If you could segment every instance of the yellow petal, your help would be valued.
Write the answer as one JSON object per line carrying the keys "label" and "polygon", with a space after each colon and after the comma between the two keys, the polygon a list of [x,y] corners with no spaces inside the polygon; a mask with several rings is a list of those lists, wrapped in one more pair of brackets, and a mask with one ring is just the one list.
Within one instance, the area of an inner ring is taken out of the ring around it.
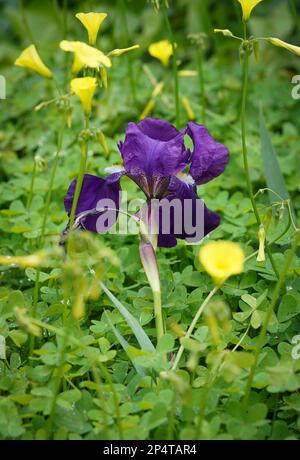
{"label": "yellow petal", "polygon": [[89,44],[91,45],[95,45],[97,38],[98,33],[101,25],[107,16],[107,14],[105,13],[97,13],[91,12],[89,13],[78,13],[77,12],[76,17],[84,26],[87,29],[89,38]]}
{"label": "yellow petal", "polygon": [[245,22],[249,20],[252,11],[256,6],[258,4],[264,0],[238,0],[242,7],[243,17],[243,19]]}
{"label": "yellow petal", "polygon": [[300,47],[298,46],[292,45],[281,40],[277,38],[270,37],[269,39],[268,37],[269,42],[276,46],[284,48],[300,57]]}
{"label": "yellow petal", "polygon": [[129,51],[131,51],[139,48],[141,46],[139,45],[134,45],[132,46],[127,48],[117,49],[114,50],[109,53],[109,56],[117,57]]}
{"label": "yellow petal", "polygon": [[47,78],[51,78],[53,74],[45,65],[39,55],[35,46],[36,45],[31,45],[26,48],[16,60],[15,65],[23,67],[28,68]]}
{"label": "yellow petal", "polygon": [[76,78],[71,80],[71,91],[79,97],[81,101],[84,112],[87,116],[90,112],[91,108],[92,100],[97,84],[96,78],[88,77],[81,78]]}
{"label": "yellow petal", "polygon": [[81,62],[81,67],[85,65],[86,66],[92,68],[98,68],[103,65],[110,68],[112,64],[110,58],[106,56],[103,52],[80,41],[71,41],[63,40],[60,44],[60,48],[65,51],[74,53],[76,59],[73,64],[73,69],[78,70]]}
{"label": "yellow petal", "polygon": [[155,58],[160,60],[164,66],[167,66],[169,62],[170,57],[172,56],[173,52],[172,44],[167,40],[161,40],[163,41],[156,42],[150,45],[148,50],[150,55]]}
{"label": "yellow petal", "polygon": [[74,74],[78,74],[84,66],[84,64],[79,58],[77,54],[75,52],[72,68],[72,73]]}
{"label": "yellow petal", "polygon": [[205,245],[201,250],[199,255],[200,261],[206,271],[213,279],[216,285],[220,285],[229,277],[236,274],[242,273],[244,269],[244,263],[245,257],[244,252],[238,244],[228,241],[212,241]]}

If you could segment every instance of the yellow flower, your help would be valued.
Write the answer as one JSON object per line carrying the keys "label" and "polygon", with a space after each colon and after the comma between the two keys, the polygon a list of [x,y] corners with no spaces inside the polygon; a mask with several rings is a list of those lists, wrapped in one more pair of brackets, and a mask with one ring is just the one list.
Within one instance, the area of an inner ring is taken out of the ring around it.
{"label": "yellow flower", "polygon": [[97,81],[96,78],[88,77],[83,77],[81,78],[76,78],[71,80],[71,88],[72,92],[76,94],[80,98],[84,112],[87,116],[90,113],[93,95],[97,85]]}
{"label": "yellow flower", "polygon": [[172,44],[167,40],[161,40],[163,41],[156,42],[150,45],[148,49],[149,53],[151,56],[160,60],[164,66],[167,66],[169,62],[170,57],[172,56],[173,52]]}
{"label": "yellow flower", "polygon": [[245,260],[244,252],[238,244],[228,241],[221,241],[212,241],[205,245],[201,250],[199,255],[200,261],[206,271],[213,279],[216,285],[220,285],[230,276],[243,272],[244,268],[244,258]]}
{"label": "yellow flower", "polygon": [[35,46],[36,45],[31,45],[26,48],[16,60],[15,65],[31,69],[43,76],[49,78],[53,75],[49,68],[46,67],[39,55]]}
{"label": "yellow flower", "polygon": [[101,25],[107,16],[107,14],[105,13],[97,13],[91,12],[89,13],[78,13],[77,12],[76,17],[84,26],[87,29],[89,38],[89,44],[91,45],[95,45],[97,38],[98,33]]}
{"label": "yellow flower", "polygon": [[117,49],[116,49],[112,51],[108,54],[110,56],[117,57],[129,51],[131,51],[139,48],[141,46],[137,45],[133,45],[133,46],[127,48]]}
{"label": "yellow flower", "polygon": [[270,37],[269,39],[268,37],[269,42],[276,46],[284,48],[300,57],[300,47],[298,46],[292,45],[281,40],[277,38]]}
{"label": "yellow flower", "polygon": [[250,18],[250,16],[252,11],[256,6],[258,4],[264,0],[238,0],[241,5],[243,14],[243,19],[246,23]]}
{"label": "yellow flower", "polygon": [[80,41],[71,41],[63,40],[60,44],[61,49],[67,52],[73,52],[75,56],[72,70],[75,74],[79,72],[83,66],[85,66],[98,69],[100,66],[111,67],[112,64],[110,58],[106,56],[103,52]]}

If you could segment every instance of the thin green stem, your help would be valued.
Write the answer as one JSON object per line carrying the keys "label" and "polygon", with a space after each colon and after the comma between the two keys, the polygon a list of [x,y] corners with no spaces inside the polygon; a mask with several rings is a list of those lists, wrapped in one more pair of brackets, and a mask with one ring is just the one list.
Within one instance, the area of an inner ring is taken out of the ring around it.
{"label": "thin green stem", "polygon": [[204,75],[203,66],[203,52],[202,48],[198,50],[198,60],[197,58],[198,64],[198,75],[199,79],[200,95],[201,103],[202,123],[206,125],[206,108],[205,87]]}
{"label": "thin green stem", "polygon": [[[248,46],[246,46],[244,56],[244,73],[242,89],[242,95],[241,118],[241,127],[242,147],[244,167],[246,178],[246,182],[249,196],[256,219],[258,226],[262,223],[255,200],[250,175],[248,160],[247,140],[246,133],[246,108],[248,87],[249,71],[249,51]],[[266,246],[266,250],[272,266],[277,278],[279,277],[279,274],[273,258],[273,256],[269,246]],[[245,37],[247,37],[246,24],[244,24],[244,31]]]}
{"label": "thin green stem", "polygon": [[[67,252],[69,255],[71,250],[72,244],[72,238],[76,212],[77,206],[81,191],[85,172],[86,168],[88,148],[88,143],[85,138],[80,144],[81,154],[80,161],[79,172],[77,180],[76,185],[72,207],[70,215],[69,232],[67,243]],[[86,116],[85,123],[85,129],[88,129],[88,119]]]}
{"label": "thin green stem", "polygon": [[65,334],[63,335],[62,342],[59,355],[58,366],[55,371],[56,375],[54,375],[54,386],[49,415],[46,425],[47,435],[47,439],[51,439],[53,436],[52,432],[53,430],[53,419],[54,419],[57,400],[63,377],[67,343],[68,335],[67,330],[65,330]]}
{"label": "thin green stem", "polygon": [[179,85],[179,81],[177,63],[177,44],[176,44],[171,24],[169,20],[167,7],[163,3],[163,10],[164,16],[172,47],[173,55],[173,70],[174,90],[174,94],[176,114],[176,125],[177,129],[180,129],[180,108]]}
{"label": "thin green stem", "polygon": [[[218,290],[220,286],[218,285],[219,286],[215,286],[201,305],[191,323],[184,337],[184,339],[189,339],[201,315],[209,303],[212,298]],[[172,369],[174,371],[175,371],[178,365],[182,355],[184,351],[184,347],[182,344],[179,349],[173,364]]]}
{"label": "thin green stem", "polygon": [[267,332],[268,325],[279,297],[281,290],[283,286],[289,269],[297,249],[300,242],[300,231],[297,231],[291,248],[285,260],[283,268],[275,287],[271,301],[269,305],[265,319],[257,342],[254,355],[254,361],[249,374],[247,382],[244,396],[243,401],[243,405],[245,409],[247,408],[250,394],[254,378],[259,356],[264,345]]}
{"label": "thin green stem", "polygon": [[25,3],[24,0],[20,0],[20,10],[23,24],[29,40],[32,45],[33,43],[36,47],[36,42],[34,38],[28,21],[25,7]]}
{"label": "thin green stem", "polygon": [[[49,187],[46,199],[40,236],[38,240],[38,245],[39,247],[43,244],[45,235],[47,222],[49,214],[49,208],[51,203],[52,193],[55,178],[59,159],[63,144],[63,140],[66,123],[66,112],[64,112],[62,124],[60,130],[58,137],[57,145],[57,149],[51,171],[50,179],[49,183]],[[36,315],[39,293],[40,273],[40,269],[37,269],[34,290],[32,312],[32,316],[35,317]],[[30,340],[29,349],[29,354],[31,357],[35,344],[35,337],[31,336]]]}
{"label": "thin green stem", "polygon": [[67,38],[68,26],[68,0],[63,0],[63,6],[62,23],[62,36],[63,38]]}
{"label": "thin green stem", "polygon": [[32,172],[30,189],[29,194],[27,199],[26,208],[28,211],[30,208],[31,202],[32,202],[34,186],[36,177],[37,167],[37,162],[35,158],[34,159],[34,163]]}
{"label": "thin green stem", "polygon": [[160,291],[153,291],[155,321],[156,325],[157,341],[159,341],[164,334],[164,325],[162,312],[161,293]]}
{"label": "thin green stem", "polygon": [[[137,104],[136,85],[136,81],[134,73],[132,57],[130,53],[126,56],[127,62],[127,68],[128,78],[130,83],[132,100],[135,105]],[[121,9],[120,7],[122,18],[122,23],[124,24],[125,46],[128,47],[129,45],[129,33],[126,4],[125,6],[125,0],[121,0]]]}

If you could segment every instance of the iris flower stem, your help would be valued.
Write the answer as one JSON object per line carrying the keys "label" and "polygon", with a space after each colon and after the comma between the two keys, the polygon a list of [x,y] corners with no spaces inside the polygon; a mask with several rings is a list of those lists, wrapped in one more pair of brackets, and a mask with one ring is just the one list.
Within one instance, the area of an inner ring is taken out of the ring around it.
{"label": "iris flower stem", "polygon": [[[258,226],[262,223],[255,200],[250,175],[248,159],[247,139],[246,132],[246,108],[248,87],[249,73],[249,50],[247,46],[245,47],[244,61],[243,66],[244,73],[242,89],[242,95],[241,118],[241,127],[242,147],[244,167],[246,178],[246,182],[249,196],[256,219]],[[273,256],[269,246],[266,246],[266,250],[272,266],[277,278],[279,278],[279,274],[273,258]],[[244,36],[246,41],[247,37],[246,24],[244,22]]]}
{"label": "iris flower stem", "polygon": [[174,94],[176,114],[176,125],[177,129],[180,129],[180,107],[179,86],[179,81],[177,63],[177,47],[175,41],[174,35],[171,24],[169,20],[167,7],[166,6],[164,2],[163,7],[163,12],[172,47],[173,55],[173,70],[174,90]]}
{"label": "iris flower stem", "polygon": [[32,172],[30,189],[29,194],[27,199],[26,208],[28,210],[30,209],[31,201],[32,203],[34,185],[35,183],[37,168],[37,163],[35,157],[34,159],[34,163]]}
{"label": "iris flower stem", "polygon": [[258,339],[255,350],[254,355],[254,361],[249,374],[246,386],[243,402],[244,409],[247,409],[251,390],[254,378],[259,356],[264,345],[265,340],[267,332],[268,325],[279,297],[281,290],[283,286],[289,269],[297,249],[300,242],[300,231],[298,230],[295,235],[293,243],[289,253],[285,259],[284,265],[274,290],[272,298],[268,308],[266,316]]}
{"label": "iris flower stem", "polygon": [[205,85],[203,67],[203,50],[202,48],[198,50],[198,60],[197,58],[198,64],[198,76],[199,80],[200,96],[200,103],[202,114],[202,121],[204,125],[206,122],[206,108],[205,89]]}
{"label": "iris flower stem", "polygon": [[[189,339],[200,317],[212,298],[216,293],[221,285],[217,285],[213,289],[206,298],[199,308],[186,333],[184,337],[184,339]],[[184,351],[184,347],[185,346],[181,345],[178,351],[173,364],[172,369],[174,371],[175,371],[178,365],[182,355]]]}
{"label": "iris flower stem", "polygon": [[[51,171],[48,191],[45,204],[43,219],[41,229],[41,233],[37,243],[39,247],[43,244],[45,235],[47,222],[49,214],[49,209],[51,201],[52,195],[52,191],[56,174],[59,159],[63,144],[64,132],[65,129],[67,116],[66,112],[64,110],[63,119],[58,137],[57,145],[57,149]],[[39,294],[40,274],[40,269],[37,269],[34,289],[33,298],[32,315],[35,319],[36,313]],[[29,350],[29,354],[31,357],[35,344],[35,337],[32,335],[30,338]]]}
{"label": "iris flower stem", "polygon": [[[79,172],[77,180],[76,185],[70,216],[69,233],[67,241],[67,252],[69,256],[72,248],[72,240],[73,230],[75,219],[76,210],[82,187],[85,172],[86,168],[88,149],[88,143],[85,138],[80,144],[81,154],[80,161]],[[88,129],[89,123],[87,115],[85,121],[85,129]]]}
{"label": "iris flower stem", "polygon": [[157,342],[161,339],[164,334],[164,325],[162,313],[162,312],[161,291],[153,291],[154,306],[154,310],[156,327],[157,338]]}

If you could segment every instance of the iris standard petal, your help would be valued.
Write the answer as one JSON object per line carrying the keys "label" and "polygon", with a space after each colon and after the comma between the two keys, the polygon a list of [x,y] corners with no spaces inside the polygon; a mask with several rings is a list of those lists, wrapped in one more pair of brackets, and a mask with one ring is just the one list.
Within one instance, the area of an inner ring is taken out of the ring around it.
{"label": "iris standard petal", "polygon": [[159,227],[158,246],[163,247],[172,247],[176,246],[176,238],[184,239],[190,242],[198,242],[206,235],[216,228],[220,224],[220,219],[219,215],[208,210],[204,203],[197,195],[195,187],[191,186],[177,178],[173,176],[169,186],[168,193],[164,199],[160,201]]}
{"label": "iris standard petal", "polygon": [[166,191],[169,183],[170,177],[183,170],[188,163],[190,153],[185,149],[184,142],[184,137],[186,133],[186,128],[181,133],[170,123],[159,119],[147,118],[137,124],[133,123],[129,123],[126,131],[125,141],[119,144],[119,148],[121,153],[126,174],[136,182],[148,197],[162,197]]}
{"label": "iris standard petal", "polygon": [[210,134],[207,128],[194,122],[189,122],[187,132],[194,144],[194,150],[191,159],[191,163],[190,174],[198,185],[206,183],[218,176],[223,172],[229,160],[229,153],[226,147],[222,144],[216,141]]}
{"label": "iris standard petal", "polygon": [[[81,228],[94,232],[102,233],[109,229],[117,220],[121,197],[121,192],[119,183],[120,175],[114,174],[105,179],[93,175],[85,174],[80,195],[75,215],[75,226]],[[70,216],[77,180],[74,180],[70,185],[64,201],[66,211]]]}

